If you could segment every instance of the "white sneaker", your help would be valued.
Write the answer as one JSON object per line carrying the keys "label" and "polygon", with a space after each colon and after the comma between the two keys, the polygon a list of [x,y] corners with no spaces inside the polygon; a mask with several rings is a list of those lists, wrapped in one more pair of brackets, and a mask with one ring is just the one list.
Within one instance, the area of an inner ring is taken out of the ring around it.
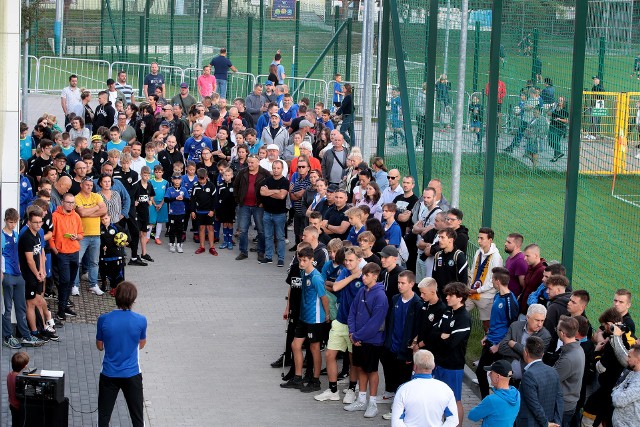
{"label": "white sneaker", "polygon": [[96,285],[94,286],[89,288],[89,291],[93,293],[98,296],[100,296],[104,294],[104,292]]}
{"label": "white sneaker", "polygon": [[344,406],[344,410],[352,412],[355,411],[363,411],[367,410],[367,402],[356,401],[348,405]]}
{"label": "white sneaker", "polygon": [[183,245],[182,243],[178,243],[177,245],[176,243],[177,248],[177,252],[179,253],[183,253],[184,252],[183,249]]}
{"label": "white sneaker", "polygon": [[392,412],[389,412],[382,415],[383,420],[384,419],[387,420],[391,420],[392,416]]}
{"label": "white sneaker", "polygon": [[174,243],[169,243],[169,252],[174,253],[176,252],[176,244]]}
{"label": "white sneaker", "polygon": [[381,402],[392,402],[395,396],[395,393],[385,391],[382,396],[381,400],[383,401]]}
{"label": "white sneaker", "polygon": [[74,296],[78,296],[80,295],[79,291],[79,287],[75,286],[73,286],[71,291],[71,295]]}
{"label": "white sneaker", "polygon": [[378,415],[378,410],[376,402],[369,402],[369,403],[366,408],[364,415],[365,418],[373,418]]}
{"label": "white sneaker", "polygon": [[335,392],[335,393],[330,390],[332,389],[327,389],[322,393],[314,396],[314,399],[318,401],[325,401],[329,400],[334,401],[338,401],[340,400],[340,396],[338,391]]}
{"label": "white sneaker", "polygon": [[346,393],[343,399],[343,403],[346,404],[351,404],[356,401],[357,396],[355,392],[352,390],[347,388]]}
{"label": "white sneaker", "polygon": [[86,273],[83,273],[80,277],[81,280],[87,281],[89,280],[88,275],[88,273],[84,272]]}

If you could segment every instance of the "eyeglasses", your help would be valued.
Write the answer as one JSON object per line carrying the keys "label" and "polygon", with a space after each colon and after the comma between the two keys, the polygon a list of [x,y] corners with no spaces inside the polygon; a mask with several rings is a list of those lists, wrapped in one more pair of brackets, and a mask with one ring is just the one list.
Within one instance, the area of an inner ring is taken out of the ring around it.
{"label": "eyeglasses", "polygon": [[68,204],[74,205],[75,203],[75,201],[63,201],[63,203]]}
{"label": "eyeglasses", "polygon": [[455,217],[448,217],[445,219],[447,222],[451,222],[457,220],[459,219]]}
{"label": "eyeglasses", "polygon": [[36,225],[41,224],[44,222],[42,221],[29,221],[30,223]]}
{"label": "eyeglasses", "polygon": [[306,169],[307,167],[308,166],[300,165],[302,166],[297,166],[298,169]]}
{"label": "eyeglasses", "polygon": [[396,176],[388,176],[387,178],[390,180],[394,180],[400,177]]}

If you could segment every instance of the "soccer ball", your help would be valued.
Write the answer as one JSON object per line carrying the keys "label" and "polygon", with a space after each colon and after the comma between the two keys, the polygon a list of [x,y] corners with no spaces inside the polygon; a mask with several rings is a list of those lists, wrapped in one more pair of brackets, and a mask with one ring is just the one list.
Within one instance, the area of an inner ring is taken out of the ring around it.
{"label": "soccer ball", "polygon": [[118,232],[114,237],[114,242],[117,246],[122,247],[126,246],[127,240],[128,242],[128,237],[125,233],[121,232]]}
{"label": "soccer ball", "polygon": [[515,106],[513,110],[515,115],[520,115],[521,112],[521,108],[519,106]]}

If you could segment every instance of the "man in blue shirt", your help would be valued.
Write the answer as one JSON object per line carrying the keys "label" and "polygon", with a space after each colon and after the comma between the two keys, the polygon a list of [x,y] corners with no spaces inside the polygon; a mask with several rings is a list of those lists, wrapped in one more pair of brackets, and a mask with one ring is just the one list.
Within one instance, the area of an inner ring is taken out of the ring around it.
{"label": "man in blue shirt", "polygon": [[[296,327],[292,348],[294,357],[295,377],[280,386],[284,388],[296,388],[306,393],[321,390],[320,375],[322,361],[320,349],[320,342],[326,339],[330,318],[329,304],[325,289],[323,276],[313,267],[314,256],[313,249],[308,247],[298,250],[297,256],[301,273],[301,284],[302,290],[299,323]],[[303,360],[302,347],[306,338],[309,343],[309,349],[312,353],[314,366],[313,377],[307,384],[303,384],[302,374]]]}
{"label": "man in blue shirt", "polygon": [[469,413],[468,418],[473,421],[478,421],[482,418],[482,427],[509,427],[513,426],[520,408],[520,392],[514,387],[509,385],[509,381],[512,374],[511,364],[505,360],[499,360],[488,366],[483,369],[483,373],[487,376],[487,371],[491,381],[493,390],[493,394],[487,396],[475,407]]}
{"label": "man in blue shirt", "polygon": [[137,288],[131,283],[126,281],[119,284],[115,292],[116,304],[118,308],[109,313],[103,314],[98,318],[96,338],[96,346],[99,351],[105,351],[102,370],[100,375],[98,403],[98,427],[107,427],[119,392],[122,389],[129,411],[133,427],[144,427],[143,404],[143,392],[142,377],[139,362],[139,350],[145,348],[147,321],[144,316],[134,313],[131,309],[137,297]]}
{"label": "man in blue shirt", "polygon": [[217,85],[216,89],[221,98],[226,99],[227,86],[227,82],[229,69],[235,72],[239,72],[236,68],[227,57],[227,51],[224,47],[220,49],[220,54],[212,59],[210,64],[214,69],[214,76],[216,80]]}

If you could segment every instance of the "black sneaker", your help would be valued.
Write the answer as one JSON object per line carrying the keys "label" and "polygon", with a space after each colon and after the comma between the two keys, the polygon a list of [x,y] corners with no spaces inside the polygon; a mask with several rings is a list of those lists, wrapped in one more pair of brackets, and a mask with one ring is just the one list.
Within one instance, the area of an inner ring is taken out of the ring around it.
{"label": "black sneaker", "polygon": [[282,260],[278,260],[277,263],[277,267],[284,267],[284,261]]}
{"label": "black sneaker", "polygon": [[306,393],[310,393],[316,391],[320,391],[321,389],[321,382],[317,379],[313,379],[306,384],[301,388],[300,389],[301,392]]}
{"label": "black sneaker", "polygon": [[291,370],[286,374],[284,374],[282,378],[285,382],[290,380],[294,378],[294,374],[293,370]]}
{"label": "black sneaker", "polygon": [[258,263],[263,264],[269,264],[273,263],[273,260],[271,258],[259,257],[258,258]]}
{"label": "black sneaker", "polygon": [[57,299],[57,294],[53,291],[49,292],[44,292],[44,297],[46,298]]}
{"label": "black sneaker", "polygon": [[290,248],[289,251],[290,252],[295,252],[297,250],[297,246],[294,246]]}
{"label": "black sneaker", "polygon": [[349,378],[349,372],[340,372],[337,377],[338,380],[343,380],[341,379]]}
{"label": "black sneaker", "polygon": [[62,320],[60,321],[65,321],[66,319],[66,314],[63,310],[59,310],[56,315],[57,319]]}
{"label": "black sneaker", "polygon": [[68,316],[73,317],[77,316],[77,313],[71,309],[67,307],[64,311],[64,313]]}
{"label": "black sneaker", "polygon": [[248,255],[245,253],[242,252],[234,259],[239,260],[243,260],[248,258]]}
{"label": "black sneaker", "polygon": [[48,336],[50,340],[55,341],[59,341],[59,337],[55,332],[51,331],[45,329],[40,332],[41,334],[46,335]]}
{"label": "black sneaker", "polygon": [[64,325],[61,320],[57,318],[59,316],[53,316],[54,324],[54,328],[63,328],[64,326]]}
{"label": "black sneaker", "polygon": [[44,342],[46,342],[50,341],[50,338],[48,334],[44,334],[42,331],[38,332],[34,335],[33,333],[31,334],[40,340]]}
{"label": "black sneaker", "polygon": [[283,352],[277,360],[271,363],[270,366],[273,368],[279,368],[283,366],[284,354]]}
{"label": "black sneaker", "polygon": [[142,259],[150,262],[154,262],[154,260],[148,255],[150,254],[145,254],[141,256]]}
{"label": "black sneaker", "polygon": [[300,378],[295,377],[285,382],[280,384],[280,388],[284,388],[301,389],[304,385],[303,380]]}
{"label": "black sneaker", "polygon": [[128,265],[143,266],[148,266],[148,264],[141,259],[139,258],[134,258],[136,259],[131,259],[128,264]]}
{"label": "black sneaker", "polygon": [[70,299],[68,299],[67,303],[67,307],[71,308],[75,307],[75,303]]}

